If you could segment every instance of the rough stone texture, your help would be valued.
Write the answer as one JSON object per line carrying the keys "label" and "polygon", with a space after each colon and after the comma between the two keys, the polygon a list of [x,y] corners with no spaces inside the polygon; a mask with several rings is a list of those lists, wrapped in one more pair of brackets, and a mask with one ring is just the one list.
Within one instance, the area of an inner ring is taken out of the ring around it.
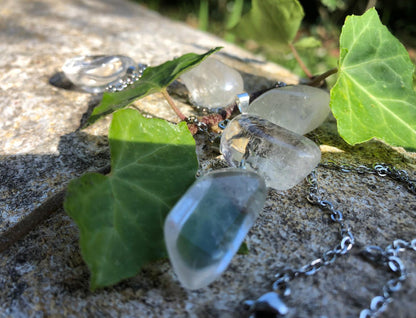
{"label": "rough stone texture", "polygon": [[[0,110],[0,140],[2,176],[2,200],[8,199],[1,206],[3,220],[0,229],[4,229],[17,221],[25,213],[44,200],[48,192],[60,187],[68,180],[90,168],[95,169],[103,165],[108,158],[107,149],[103,146],[109,121],[103,121],[86,130],[78,130],[86,113],[99,102],[100,97],[72,89],[67,90],[50,85],[49,80],[60,71],[66,59],[79,55],[120,54],[128,55],[136,61],[150,65],[156,65],[188,52],[204,52],[210,48],[221,45],[230,47],[217,56],[232,66],[250,74],[254,73],[266,75],[273,79],[273,73],[279,74],[281,80],[296,81],[296,77],[280,67],[257,59],[245,52],[229,45],[214,37],[193,30],[182,24],[172,22],[133,3],[113,0],[101,1],[22,1],[2,2],[0,26],[0,49],[2,53],[0,83],[0,94],[2,106]],[[165,101],[155,94],[138,103],[138,107],[146,112],[174,121],[178,120]],[[263,77],[260,83],[246,87],[252,90],[271,83]],[[180,102],[186,115],[191,112],[191,108]],[[33,183],[30,187],[25,187],[28,179]],[[31,179],[26,176],[33,173]],[[264,73],[266,69],[271,73]]]}
{"label": "rough stone texture", "polygon": [[[246,88],[250,91],[265,87],[273,80],[296,82],[296,78],[280,67],[263,61],[214,37],[168,20],[133,3],[115,0],[80,0],[64,1],[42,0],[3,0],[0,10],[0,152],[1,177],[0,194],[0,234],[9,228],[55,192],[63,188],[68,181],[88,170],[95,170],[108,163],[106,133],[110,118],[101,121],[86,130],[78,129],[85,116],[100,98],[72,89],[57,88],[49,84],[50,78],[59,71],[65,59],[82,54],[126,54],[140,62],[155,65],[187,52],[201,52],[218,45],[227,46],[218,57],[243,73]],[[338,243],[337,229],[319,209],[308,204],[305,198],[308,186],[304,182],[289,191],[279,192],[270,190],[268,200],[247,240],[249,255],[237,255],[221,279],[206,288],[192,292],[181,288],[167,261],[163,260],[148,266],[135,277],[112,287],[93,292],[88,291],[88,270],[81,258],[78,246],[78,232],[72,221],[60,210],[21,241],[2,253],[0,260],[0,317],[96,317],[237,317],[246,315],[240,304],[241,300],[257,297],[270,290],[274,274],[280,266],[298,267],[308,263]],[[318,173],[321,192],[345,213],[346,220],[352,227],[358,242],[349,257],[343,257],[314,276],[293,281],[292,294],[286,301],[291,309],[288,317],[355,317],[381,289],[391,274],[365,261],[358,255],[359,247],[370,244],[384,247],[396,238],[415,239],[416,198],[397,182],[369,175],[348,174],[319,167]],[[322,145],[323,161],[333,160],[339,163],[368,164],[387,162],[410,171],[416,171],[416,156],[375,141],[353,147],[346,145],[337,135],[334,121],[330,120],[308,136]],[[410,317],[414,315],[416,294],[416,253],[402,253],[410,275],[384,316],[389,317]],[[176,117],[159,95],[155,94],[135,104],[144,112],[175,121]],[[215,146],[204,147],[206,139],[197,136],[203,171],[224,166],[224,162],[215,157]],[[179,105],[186,114],[191,113],[191,108],[178,98]]]}

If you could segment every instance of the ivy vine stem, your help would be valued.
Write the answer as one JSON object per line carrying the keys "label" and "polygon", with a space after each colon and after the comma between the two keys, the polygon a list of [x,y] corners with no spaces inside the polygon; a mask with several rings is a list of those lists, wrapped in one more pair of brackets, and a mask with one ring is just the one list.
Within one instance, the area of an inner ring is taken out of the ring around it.
{"label": "ivy vine stem", "polygon": [[292,43],[288,43],[289,46],[296,60],[302,69],[303,71],[310,80],[313,76],[312,74],[302,60],[297,51],[295,47]]}
{"label": "ivy vine stem", "polygon": [[328,77],[338,72],[338,68],[336,67],[325,72],[310,79],[310,81],[306,83],[306,84],[310,86],[317,87],[321,86],[322,81],[323,81]]}
{"label": "ivy vine stem", "polygon": [[161,90],[161,92],[162,94],[178,117],[183,121],[187,119],[187,118],[180,110],[176,105],[175,103],[167,91],[167,89],[165,88]]}

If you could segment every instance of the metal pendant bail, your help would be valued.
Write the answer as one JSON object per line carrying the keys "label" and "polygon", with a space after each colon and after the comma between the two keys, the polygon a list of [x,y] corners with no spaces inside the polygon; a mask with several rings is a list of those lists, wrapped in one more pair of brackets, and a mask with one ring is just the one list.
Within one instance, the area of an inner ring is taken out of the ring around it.
{"label": "metal pendant bail", "polygon": [[239,94],[236,97],[236,103],[240,113],[245,113],[247,110],[249,106],[250,100],[250,95],[246,92]]}

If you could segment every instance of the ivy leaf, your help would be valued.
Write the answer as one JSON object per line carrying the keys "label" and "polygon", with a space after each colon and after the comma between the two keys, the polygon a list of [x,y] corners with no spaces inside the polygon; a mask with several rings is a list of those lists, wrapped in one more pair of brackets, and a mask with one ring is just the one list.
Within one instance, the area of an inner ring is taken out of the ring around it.
{"label": "ivy leaf", "polygon": [[304,16],[304,12],[302,7],[298,0],[252,0],[252,9],[244,16],[236,27],[235,32],[242,37],[255,39],[258,43],[267,44],[273,44],[277,43],[282,44],[287,44],[292,42],[299,28],[301,22]]}
{"label": "ivy leaf", "polygon": [[340,42],[339,76],[335,85],[331,91],[331,109],[337,120],[339,133],[344,140],[350,144],[362,143],[375,137],[395,146],[402,146],[408,148],[416,148],[416,96],[413,86],[412,79],[414,67],[405,48],[382,24],[375,9],[371,9],[361,16],[352,16],[348,17],[343,27]]}
{"label": "ivy leaf", "polygon": [[183,121],[176,126],[161,119],[147,119],[134,109],[126,109],[115,112],[109,132],[112,172],[107,177],[96,173],[88,173],[69,184],[64,205],[65,210],[74,220],[80,230],[80,239],[81,253],[91,272],[91,289],[115,284],[123,279],[135,276],[144,264],[166,256],[163,234],[163,225],[165,216],[180,197],[193,182],[198,165],[196,156],[194,139]]}
{"label": "ivy leaf", "polygon": [[125,89],[119,92],[105,92],[101,102],[93,111],[88,121],[90,125],[102,117],[128,105],[138,99],[154,93],[159,92],[170,84],[182,74],[191,68],[197,65],[212,54],[220,50],[222,47],[218,47],[200,55],[193,53],[189,53],[175,59],[154,67],[150,67],[146,68],[140,80],[129,86]]}

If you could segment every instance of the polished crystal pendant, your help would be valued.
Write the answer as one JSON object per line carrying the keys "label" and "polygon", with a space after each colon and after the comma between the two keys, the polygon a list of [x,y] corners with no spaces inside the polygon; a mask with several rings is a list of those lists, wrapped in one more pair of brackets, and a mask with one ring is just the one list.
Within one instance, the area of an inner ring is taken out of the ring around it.
{"label": "polished crystal pendant", "polygon": [[266,188],[263,178],[254,172],[233,168],[213,171],[198,179],[176,204],[167,216],[164,227],[165,240],[170,260],[174,270],[183,286],[190,289],[198,289],[206,286],[216,279],[225,270],[242,243],[244,238],[254,222],[265,201],[266,195]]}
{"label": "polished crystal pendant", "polygon": [[232,166],[237,167],[241,166],[249,170],[254,170],[265,178],[267,186],[280,190],[285,190],[294,186],[303,180],[316,166],[320,162],[321,154],[319,147],[312,141],[305,137],[284,128],[276,125],[267,120],[257,116],[249,114],[241,114],[230,121],[224,130],[221,139],[220,149],[226,161]]}
{"label": "polished crystal pendant", "polygon": [[180,78],[186,86],[190,94],[190,101],[196,106],[203,107],[211,109],[225,107],[233,103],[236,95],[242,93],[244,90],[244,84],[240,73],[219,61],[212,58],[208,58],[195,67],[183,74]]}
{"label": "polished crystal pendant", "polygon": [[330,98],[328,93],[324,90],[304,85],[296,85],[272,89],[266,92],[257,98],[246,108],[240,109],[243,113],[257,115],[267,119],[275,124],[295,132],[299,134],[303,135],[313,130],[322,124],[330,112],[329,103]]}
{"label": "polished crystal pendant", "polygon": [[62,69],[65,74],[73,84],[90,93],[99,93],[104,91],[108,85],[114,84],[122,77],[126,74],[129,68],[134,67],[135,63],[132,59],[126,56],[117,55],[111,56],[105,56],[101,55],[99,56],[78,56],[67,60]]}

